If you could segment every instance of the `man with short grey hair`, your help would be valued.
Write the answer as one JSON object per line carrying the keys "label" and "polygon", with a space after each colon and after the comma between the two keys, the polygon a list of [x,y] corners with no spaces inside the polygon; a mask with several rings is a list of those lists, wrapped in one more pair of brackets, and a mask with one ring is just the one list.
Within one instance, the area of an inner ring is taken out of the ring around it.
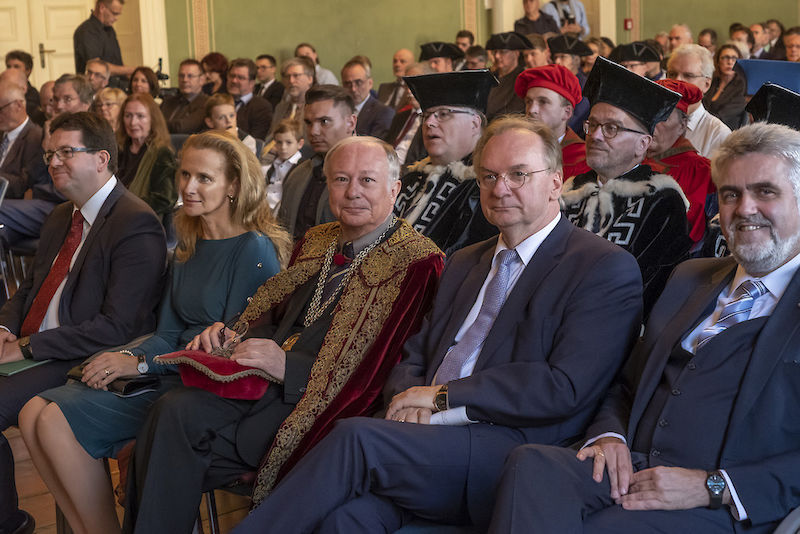
{"label": "man with short grey hair", "polygon": [[[696,86],[705,94],[709,91],[714,70],[712,54],[704,47],[694,44],[686,44],[674,50],[667,63],[667,77],[689,83]],[[688,108],[688,122],[685,136],[703,157],[711,158],[715,149],[730,135],[731,131],[720,119],[710,114],[699,101]]]}
{"label": "man with short grey hair", "polygon": [[373,80],[371,74],[371,66],[363,56],[357,56],[347,61],[341,71],[342,85],[353,98],[357,114],[356,134],[372,136],[383,139],[388,131],[395,113],[394,109],[382,103],[370,94],[373,87]]}
{"label": "man with short grey hair", "polygon": [[713,162],[713,178],[718,188],[721,226],[733,254],[728,258],[688,260],[677,267],[651,315],[644,334],[589,427],[577,458],[574,449],[534,446],[521,447],[510,454],[499,490],[490,533],[573,532],[642,532],[769,533],[799,504],[800,438],[796,424],[800,417],[800,392],[797,387],[797,348],[800,344],[800,272],[800,133],[785,126],[756,123],[737,130],[721,145]]}
{"label": "man with short grey hair", "polygon": [[683,45],[693,43],[693,38],[691,30],[687,24],[676,24],[672,26],[668,38],[671,52]]}
{"label": "man with short grey hair", "polygon": [[95,94],[108,85],[110,77],[110,69],[108,63],[98,58],[90,59],[86,64],[85,76],[89,79],[92,89]]}

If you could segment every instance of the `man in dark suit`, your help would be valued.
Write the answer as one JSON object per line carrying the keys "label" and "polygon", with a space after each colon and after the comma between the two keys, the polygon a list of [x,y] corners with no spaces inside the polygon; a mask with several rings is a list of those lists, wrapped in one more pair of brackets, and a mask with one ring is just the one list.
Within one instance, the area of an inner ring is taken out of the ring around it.
{"label": "man in dark suit", "polygon": [[227,81],[228,93],[233,96],[237,113],[237,123],[239,128],[257,139],[264,140],[270,128],[273,114],[272,105],[265,99],[253,93],[255,85],[256,67],[254,62],[247,58],[239,58],[231,61],[228,72]]}
{"label": "man in dark suit", "polygon": [[191,134],[199,132],[204,128],[205,110],[205,105],[208,98],[202,91],[204,80],[202,65],[196,59],[185,59],[180,63],[178,77],[179,93],[165,99],[160,107],[162,113],[166,121],[169,132],[173,134]]}
{"label": "man in dark suit", "polygon": [[[26,237],[38,237],[42,221],[61,198],[53,189],[53,185],[42,157],[42,129],[27,116],[24,91],[16,84],[4,79],[0,84],[0,106],[4,109],[0,116],[0,175],[9,181],[5,199],[0,206],[0,237],[6,246],[13,244]],[[32,191],[33,199],[22,199],[28,190]]]}
{"label": "man in dark suit", "polygon": [[406,70],[414,61],[413,53],[407,49],[400,49],[393,55],[392,66],[393,73],[396,81],[383,83],[379,85],[377,98],[382,103],[398,111],[405,103],[404,98],[406,91],[406,86],[402,79],[403,76],[407,75]]}
{"label": "man in dark suit", "polygon": [[[163,280],[166,245],[161,223],[149,207],[123,187],[113,175],[117,162],[117,146],[113,132],[105,120],[86,112],[63,114],[53,120],[48,150],[45,154],[56,188],[71,201],[59,205],[45,221],[40,244],[28,277],[11,299],[0,310],[0,364],[24,360],[52,362],[0,379],[0,431],[16,424],[18,412],[25,403],[41,391],[63,384],[68,370],[98,350],[123,344],[154,329],[156,305],[160,299]],[[18,508],[14,482],[14,462],[8,442],[0,438],[0,532],[25,533],[33,531],[33,519]]]}
{"label": "man in dark suit", "polygon": [[342,85],[352,96],[355,104],[357,117],[356,131],[357,135],[367,135],[384,139],[388,131],[395,113],[394,109],[382,103],[371,95],[373,84],[370,65],[364,56],[356,56],[347,62],[341,70]]}
{"label": "man in dark suit", "polygon": [[273,107],[275,111],[283,96],[285,88],[283,84],[276,79],[276,60],[272,55],[266,54],[262,54],[257,57],[255,61],[257,82],[254,89],[255,94],[267,100]]}
{"label": "man in dark suit", "polygon": [[[405,344],[403,360],[393,369],[384,391],[389,404],[385,420],[358,418],[344,420],[286,476],[267,499],[234,531],[238,534],[257,532],[310,532],[321,527],[324,532],[393,532],[414,516],[484,528],[493,505],[493,489],[507,453],[521,443],[570,444],[588,423],[640,326],[641,280],[633,257],[590,234],[573,227],[558,213],[561,178],[559,142],[545,126],[519,118],[505,118],[491,124],[474,152],[485,216],[501,230],[501,236],[461,250],[448,260],[432,310],[419,332]],[[614,321],[597,320],[608,314]]]}
{"label": "man in dark suit", "polygon": [[519,448],[508,458],[490,532],[504,533],[654,532],[772,532],[779,521],[800,503],[800,392],[797,387],[800,376],[800,275],[797,270],[800,265],[800,133],[783,126],[756,123],[736,131],[722,144],[713,161],[713,177],[718,188],[720,224],[733,254],[732,258],[691,260],[678,266],[652,312],[644,335],[588,430],[586,443],[576,457],[574,450],[535,446]]}

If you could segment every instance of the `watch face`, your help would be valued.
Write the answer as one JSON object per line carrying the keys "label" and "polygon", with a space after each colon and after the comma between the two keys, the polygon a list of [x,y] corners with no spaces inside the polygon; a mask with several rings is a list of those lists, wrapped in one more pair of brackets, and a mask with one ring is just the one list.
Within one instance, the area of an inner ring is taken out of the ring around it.
{"label": "watch face", "polygon": [[140,374],[144,374],[148,372],[148,367],[147,363],[143,362],[142,362],[137,365],[137,368]]}
{"label": "watch face", "polygon": [[712,493],[717,494],[721,494],[725,490],[726,484],[724,479],[721,475],[717,474],[711,474],[707,479],[706,483],[707,487]]}

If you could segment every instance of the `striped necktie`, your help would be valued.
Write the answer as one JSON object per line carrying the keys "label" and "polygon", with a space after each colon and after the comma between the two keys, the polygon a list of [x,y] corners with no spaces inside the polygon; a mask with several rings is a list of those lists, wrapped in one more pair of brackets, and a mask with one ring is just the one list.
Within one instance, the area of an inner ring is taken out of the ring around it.
{"label": "striped necktie", "polygon": [[728,328],[748,319],[755,300],[769,292],[766,287],[761,281],[747,280],[738,287],[734,293],[734,299],[726,305],[724,307],[718,320],[713,324],[703,330],[696,341],[696,351],[703,346],[715,336]]}

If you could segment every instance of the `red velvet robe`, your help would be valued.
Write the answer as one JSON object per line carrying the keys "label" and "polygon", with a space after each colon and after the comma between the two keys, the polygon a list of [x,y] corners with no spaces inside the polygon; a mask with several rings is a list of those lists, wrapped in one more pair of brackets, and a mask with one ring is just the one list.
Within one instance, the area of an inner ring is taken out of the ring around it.
{"label": "red velvet robe", "polygon": [[587,172],[592,169],[586,164],[585,142],[567,126],[565,137],[561,141],[563,165],[563,175],[564,181],[573,176]]}
{"label": "red velvet robe", "polygon": [[[311,370],[305,393],[292,412],[283,422],[259,469],[253,495],[253,504],[257,505],[269,492],[277,481],[312,447],[329,432],[334,422],[340,418],[371,415],[377,407],[385,380],[401,356],[401,349],[406,339],[417,331],[424,315],[432,303],[443,266],[443,253],[431,242],[403,221],[389,237],[366,256],[346,285],[334,309],[331,324]],[[328,245],[340,235],[338,222],[313,227],[297,245],[288,269],[271,278],[261,286],[240,318],[252,327],[269,317],[268,310],[284,301],[294,290],[319,273]]]}
{"label": "red velvet robe", "polygon": [[665,167],[663,172],[673,177],[680,186],[691,204],[687,214],[690,232],[690,237],[694,243],[700,242],[703,238],[706,226],[705,209],[706,196],[717,191],[711,179],[710,160],[700,155],[686,138],[681,136],[670,149],[655,157],[655,160]]}

